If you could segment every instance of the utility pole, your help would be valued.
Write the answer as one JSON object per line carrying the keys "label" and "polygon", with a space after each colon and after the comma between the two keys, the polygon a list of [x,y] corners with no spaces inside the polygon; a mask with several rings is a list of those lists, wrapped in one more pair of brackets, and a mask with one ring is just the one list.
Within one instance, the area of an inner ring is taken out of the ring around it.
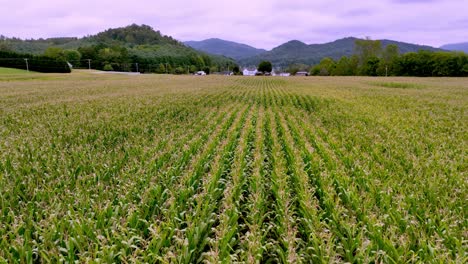
{"label": "utility pole", "polygon": [[386,77],[388,77],[388,66],[386,64]]}
{"label": "utility pole", "polygon": [[165,66],[166,70],[166,74],[168,74],[168,63],[165,63],[166,68]]}
{"label": "utility pole", "polygon": [[88,70],[91,70],[91,59],[87,59],[88,63]]}
{"label": "utility pole", "polygon": [[138,63],[134,63],[136,64],[136,72],[139,72],[138,65]]}
{"label": "utility pole", "polygon": [[26,58],[24,59],[26,63],[26,67],[28,73],[29,72],[29,68],[28,59]]}

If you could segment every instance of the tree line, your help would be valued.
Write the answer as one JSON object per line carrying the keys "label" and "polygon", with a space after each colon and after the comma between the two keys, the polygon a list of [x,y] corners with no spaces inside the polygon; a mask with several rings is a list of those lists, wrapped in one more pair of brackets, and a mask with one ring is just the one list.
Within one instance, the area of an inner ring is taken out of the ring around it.
{"label": "tree line", "polygon": [[[180,47],[181,51],[177,51],[178,47],[173,45],[169,46],[160,45],[156,47],[149,45],[144,45],[137,48],[129,49],[120,45],[108,45],[100,43],[96,45],[86,46],[78,48],[76,57],[70,61],[75,68],[89,68],[107,71],[137,71],[143,73],[164,73],[177,74],[192,73],[203,70],[208,73],[218,71],[229,68],[231,69],[236,66],[235,62],[231,60],[221,59],[204,54],[189,51],[184,47]],[[57,56],[71,57],[69,53],[67,56],[67,49],[61,53],[57,53]]]}
{"label": "tree line", "polygon": [[[356,40],[355,45],[354,55],[350,57],[345,56],[337,61],[327,57],[322,59],[320,63],[314,66],[309,69],[311,75],[330,76],[354,76],[358,75],[367,76],[394,76],[443,77],[461,77],[468,76],[468,55],[462,52],[434,52],[422,50],[404,54],[400,54],[398,47],[394,43],[383,48],[380,40],[374,40],[366,39],[364,40]],[[292,65],[289,70],[292,71],[304,69],[304,65]]]}

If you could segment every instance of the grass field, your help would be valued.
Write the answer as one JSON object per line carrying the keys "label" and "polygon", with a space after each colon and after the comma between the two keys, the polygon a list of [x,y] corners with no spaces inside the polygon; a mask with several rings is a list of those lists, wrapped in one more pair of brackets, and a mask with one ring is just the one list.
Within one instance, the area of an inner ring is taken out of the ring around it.
{"label": "grass field", "polygon": [[29,73],[25,70],[16,69],[12,68],[6,68],[0,67],[0,74],[10,74],[8,75],[15,74],[26,74]]}
{"label": "grass field", "polygon": [[466,263],[468,242],[467,137],[468,79],[335,77],[281,78],[208,76],[204,77],[147,75],[135,76],[92,75],[81,72],[68,75],[42,75],[29,79],[0,77],[0,262],[164,262],[328,263],[333,262],[370,263]]}

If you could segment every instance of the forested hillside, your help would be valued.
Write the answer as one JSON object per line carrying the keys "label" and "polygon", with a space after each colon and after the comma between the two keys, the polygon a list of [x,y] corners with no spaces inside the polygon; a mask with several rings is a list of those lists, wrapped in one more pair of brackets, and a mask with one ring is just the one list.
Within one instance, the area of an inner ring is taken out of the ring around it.
{"label": "forested hillside", "polygon": [[[0,40],[0,50],[4,51],[26,53],[38,55],[44,54],[48,56],[69,61],[76,67],[88,67],[91,61],[91,67],[97,69],[130,71],[153,72],[165,72],[178,73],[191,72],[203,69],[207,71],[219,71],[225,68],[234,66],[235,62],[231,59],[226,57],[204,53],[188,47],[169,36],[163,35],[149,26],[134,24],[126,27],[110,29],[95,35],[79,38],[56,38],[32,40],[23,40],[16,38],[7,38],[2,36]],[[78,51],[78,56],[76,53],[69,57],[70,51]]]}

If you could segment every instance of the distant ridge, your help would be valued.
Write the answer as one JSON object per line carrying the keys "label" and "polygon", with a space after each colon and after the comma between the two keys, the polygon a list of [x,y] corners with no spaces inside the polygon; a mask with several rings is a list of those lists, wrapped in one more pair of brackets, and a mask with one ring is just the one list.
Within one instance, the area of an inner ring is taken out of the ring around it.
{"label": "distant ridge", "polygon": [[464,43],[459,43],[447,44],[440,47],[443,49],[453,51],[462,51],[466,53],[468,53],[468,42],[462,42]]}
{"label": "distant ridge", "polygon": [[[355,42],[358,39],[354,37],[348,37],[331,42],[322,44],[313,44],[309,45],[297,40],[293,40],[285,43],[269,51],[248,58],[237,60],[242,65],[257,65],[260,61],[265,60],[271,61],[275,65],[285,66],[296,63],[311,65],[319,63],[324,57],[329,57],[336,60],[344,56],[350,56],[353,54]],[[442,51],[442,49],[435,48],[430,46],[420,45],[383,39],[385,40],[381,40],[384,47],[390,44],[396,44],[399,48],[400,53],[415,52],[419,50]]]}
{"label": "distant ridge", "polygon": [[188,41],[184,42],[184,44],[193,48],[200,51],[206,52],[212,54],[220,55],[232,58],[238,60],[245,58],[254,56],[267,51],[263,49],[258,49],[248,45],[216,38],[211,38],[206,40],[198,41]]}

